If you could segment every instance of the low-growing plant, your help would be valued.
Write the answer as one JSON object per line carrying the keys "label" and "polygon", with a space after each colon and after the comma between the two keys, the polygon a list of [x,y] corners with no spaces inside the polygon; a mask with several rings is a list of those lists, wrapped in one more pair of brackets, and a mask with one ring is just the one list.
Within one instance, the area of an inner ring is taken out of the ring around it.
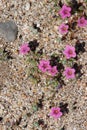
{"label": "low-growing plant", "polygon": [[[65,79],[70,80],[70,81],[76,78],[77,74],[81,76],[82,75],[81,70],[82,66],[77,64],[78,54],[81,52],[85,52],[85,41],[84,44],[80,43],[80,40],[76,39],[77,40],[74,46],[67,44],[64,48],[60,49],[60,53],[62,54],[56,54],[54,53],[48,57],[44,58],[43,50],[42,48],[38,51],[37,52],[37,48],[39,45],[38,41],[36,39],[27,43],[22,44],[19,51],[21,55],[26,55],[26,61],[28,65],[29,66],[27,71],[28,76],[32,81],[33,83],[37,85],[40,81],[41,82],[42,75],[44,76],[46,83],[45,87],[49,87],[50,86],[57,89],[54,91],[51,97],[48,98],[51,100],[51,104],[53,103],[52,101],[54,97],[56,92],[64,85],[65,85]],[[72,35],[76,29],[76,32],[78,29],[83,28],[87,26],[87,21],[85,15],[83,16],[78,15],[80,9],[82,11],[80,8],[83,6],[82,3],[79,3],[75,0],[76,1],[72,0],[71,2],[67,1],[68,4],[67,5],[61,2],[61,0],[58,3],[58,0],[54,0],[54,8],[58,9],[58,15],[63,21],[64,22],[60,25],[59,26],[59,33],[61,34],[61,38],[57,38],[58,42],[61,43],[61,41],[66,40],[67,40],[67,36],[70,31]],[[61,117],[64,114],[69,112],[67,103],[59,103],[61,104],[57,107],[52,107],[51,109],[50,116],[51,116],[57,119]],[[38,110],[39,106],[41,109],[43,106],[42,101],[44,100],[40,99],[39,99],[37,104],[36,104],[32,107],[34,112]],[[77,12],[77,15],[73,21],[71,17],[73,15],[74,15],[75,12]],[[37,29],[36,25],[33,24],[34,28]],[[73,36],[69,38],[72,40],[73,38]],[[38,126],[38,122],[36,122],[36,126]],[[66,21],[66,17],[67,19],[67,24]],[[75,9],[74,7],[75,5]]]}

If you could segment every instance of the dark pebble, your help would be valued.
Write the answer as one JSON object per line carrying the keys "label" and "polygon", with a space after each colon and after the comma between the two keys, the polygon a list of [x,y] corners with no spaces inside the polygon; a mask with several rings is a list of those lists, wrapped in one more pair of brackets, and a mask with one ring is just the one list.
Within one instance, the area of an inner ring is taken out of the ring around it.
{"label": "dark pebble", "polygon": [[75,106],[73,107],[74,111],[77,107]]}
{"label": "dark pebble", "polygon": [[0,117],[0,121],[4,120],[3,119],[3,117]]}
{"label": "dark pebble", "polygon": [[78,40],[75,45],[76,54],[78,55],[80,52],[83,53],[85,52],[85,42],[81,42]]}
{"label": "dark pebble", "polygon": [[39,119],[38,122],[39,125],[44,125],[44,120],[43,119]]}
{"label": "dark pebble", "polygon": [[62,101],[59,105],[60,108],[62,113],[64,114],[67,113],[68,115],[69,109],[66,107],[68,107],[68,103],[63,103]]}
{"label": "dark pebble", "polygon": [[60,0],[59,1],[59,3],[58,3],[61,8],[63,5],[62,1]]}
{"label": "dark pebble", "polygon": [[72,10],[73,11],[71,11],[73,15],[76,11],[79,11],[79,7],[83,6],[82,5],[82,3],[78,3],[78,1],[76,0],[71,0],[71,4],[70,2]]}
{"label": "dark pebble", "polygon": [[41,32],[41,30],[38,26],[37,28],[37,24],[33,23],[33,28],[37,30],[39,32]]}
{"label": "dark pebble", "polygon": [[19,36],[19,39],[23,38],[22,37],[21,33]]}
{"label": "dark pebble", "polygon": [[34,40],[29,42],[29,46],[31,50],[31,51],[35,52],[36,48],[40,45],[39,44],[36,39]]}

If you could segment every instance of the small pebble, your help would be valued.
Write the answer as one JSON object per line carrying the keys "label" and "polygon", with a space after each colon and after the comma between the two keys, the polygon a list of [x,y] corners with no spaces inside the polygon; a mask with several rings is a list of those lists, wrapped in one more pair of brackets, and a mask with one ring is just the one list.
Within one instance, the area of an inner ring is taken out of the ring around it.
{"label": "small pebble", "polygon": [[26,3],[25,9],[27,12],[30,8],[30,3]]}

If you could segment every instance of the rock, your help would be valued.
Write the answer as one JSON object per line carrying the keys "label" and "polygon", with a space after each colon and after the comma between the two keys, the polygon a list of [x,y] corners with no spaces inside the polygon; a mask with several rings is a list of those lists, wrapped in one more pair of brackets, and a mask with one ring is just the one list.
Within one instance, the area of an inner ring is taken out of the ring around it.
{"label": "rock", "polygon": [[7,42],[12,42],[16,40],[18,32],[18,28],[16,24],[12,21],[8,21],[4,22],[0,22],[0,37],[3,37],[6,41]]}

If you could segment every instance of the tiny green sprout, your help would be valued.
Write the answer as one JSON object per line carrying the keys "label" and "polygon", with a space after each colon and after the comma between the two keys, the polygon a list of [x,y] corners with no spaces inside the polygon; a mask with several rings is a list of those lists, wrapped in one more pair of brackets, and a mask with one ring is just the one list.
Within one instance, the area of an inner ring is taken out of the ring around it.
{"label": "tiny green sprout", "polygon": [[33,123],[34,127],[39,127],[39,126],[38,122],[35,122]]}
{"label": "tiny green sprout", "polygon": [[67,60],[66,59],[62,59],[61,61],[60,59],[60,64],[61,62],[64,66],[65,65],[67,64]]}
{"label": "tiny green sprout", "polygon": [[[54,10],[56,11],[57,11],[61,8],[58,6],[58,0],[53,0],[55,1],[51,0],[50,1],[50,2],[54,2]],[[51,13],[53,11],[52,7],[50,10]]]}
{"label": "tiny green sprout", "polygon": [[30,74],[29,77],[30,81],[34,83],[35,84],[39,83],[38,82],[38,80],[33,76],[35,75]]}
{"label": "tiny green sprout", "polygon": [[66,3],[69,4],[70,0],[66,0]]}
{"label": "tiny green sprout", "polygon": [[72,58],[68,60],[67,63],[70,67],[71,66],[75,63],[75,59]]}
{"label": "tiny green sprout", "polygon": [[54,53],[50,56],[53,57],[57,57],[57,60],[59,63],[60,59],[60,58],[57,53]]}
{"label": "tiny green sprout", "polygon": [[32,58],[30,64],[34,66],[36,65],[36,61],[33,59]]}
{"label": "tiny green sprout", "polygon": [[38,106],[37,105],[33,105],[32,108],[34,112],[38,111]]}
{"label": "tiny green sprout", "polygon": [[61,38],[59,37],[55,40],[59,43],[61,42]]}
{"label": "tiny green sprout", "polygon": [[50,79],[52,80],[48,79],[50,80],[46,83],[48,87],[50,85],[54,87],[54,88],[58,85],[58,81],[54,79]]}
{"label": "tiny green sprout", "polygon": [[54,82],[53,80],[54,89],[57,85],[58,87],[58,81],[56,80]]}
{"label": "tiny green sprout", "polygon": [[82,7],[81,5],[79,8],[80,11],[83,11],[84,9],[83,5]]}

